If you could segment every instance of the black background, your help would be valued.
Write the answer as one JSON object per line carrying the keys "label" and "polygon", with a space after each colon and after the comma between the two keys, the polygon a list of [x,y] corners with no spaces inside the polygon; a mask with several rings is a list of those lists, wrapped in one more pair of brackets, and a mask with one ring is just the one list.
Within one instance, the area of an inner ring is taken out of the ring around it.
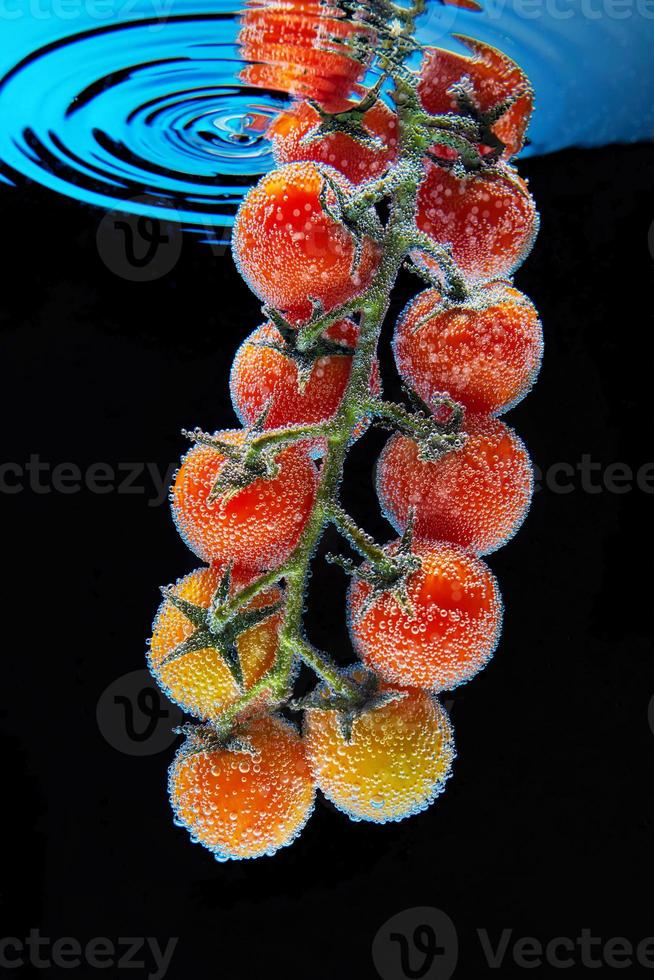
{"label": "black background", "polygon": [[[97,702],[111,681],[141,667],[159,586],[198,564],[176,536],[167,505],[149,506],[155,490],[141,477],[142,493],[36,492],[25,477],[20,493],[2,493],[3,625],[3,784],[2,935],[25,937],[31,927],[52,938],[180,937],[168,977],[237,980],[280,974],[292,980],[377,977],[371,958],[372,938],[391,915],[414,906],[435,906],[453,919],[460,939],[458,976],[490,976],[475,931],[513,929],[513,938],[592,935],[639,940],[654,933],[651,911],[653,734],[651,729],[652,493],[589,491],[577,472],[569,494],[541,488],[519,537],[490,559],[507,603],[503,642],[493,662],[474,682],[456,691],[451,709],[460,753],[446,795],[420,817],[384,828],[351,823],[321,801],[300,840],[273,858],[221,866],[173,826],[166,796],[166,769],[174,748],[141,759],[118,751],[101,735],[96,719]],[[157,281],[132,284],[105,267],[95,241],[101,213],[25,186],[0,191],[4,256],[0,293],[3,459],[23,466],[33,452],[46,464],[152,462],[164,473],[185,448],[181,427],[218,428],[234,424],[227,387],[231,357],[240,340],[259,322],[259,304],[236,274],[232,261],[187,235],[175,270]],[[654,460],[652,409],[652,263],[647,233],[654,218],[651,145],[562,153],[523,164],[543,217],[538,243],[516,280],[542,312],[547,351],[538,387],[509,417],[544,472],[559,461],[577,466],[587,453],[603,472],[615,460],[637,468]],[[345,663],[350,655],[343,619],[342,573],[318,559],[312,589],[310,635]],[[375,504],[370,471],[386,436],[371,432],[351,454],[344,497],[351,508],[381,540],[391,536]],[[396,314],[418,284],[407,276],[399,284],[392,312]],[[398,395],[390,358],[383,353],[385,389]],[[508,954],[501,975],[523,976]],[[61,975],[95,976],[99,971],[83,967]],[[125,971],[111,967],[99,975],[121,977]],[[560,975],[544,965],[535,975]],[[634,965],[627,975],[649,973]]]}

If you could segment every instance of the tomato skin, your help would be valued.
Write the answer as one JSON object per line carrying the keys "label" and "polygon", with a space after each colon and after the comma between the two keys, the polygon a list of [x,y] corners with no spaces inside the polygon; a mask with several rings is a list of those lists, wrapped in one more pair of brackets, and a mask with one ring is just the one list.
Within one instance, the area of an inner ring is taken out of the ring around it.
{"label": "tomato skin", "polygon": [[[192,447],[183,459],[172,489],[172,511],[179,533],[189,548],[207,563],[233,564],[243,569],[257,571],[280,566],[287,559],[298,542],[314,504],[318,481],[317,470],[305,447],[291,445],[282,449],[277,456],[278,474],[269,478],[259,478],[230,495],[223,495],[210,502],[208,497],[226,461],[219,451],[205,444]],[[241,444],[244,438],[244,432],[231,430],[215,434],[223,441]]]}
{"label": "tomato skin", "polygon": [[241,735],[254,750],[254,755],[221,747],[193,755],[185,743],[178,752],[169,771],[169,795],[177,823],[183,826],[221,861],[247,859],[270,855],[293,842],[307,823],[314,807],[315,789],[300,737],[292,726],[277,716],[268,716],[251,721]]}
{"label": "tomato skin", "polygon": [[[366,611],[365,606],[372,587],[360,579],[353,579],[348,593],[348,621],[354,647],[365,664],[390,683],[423,688],[435,692],[450,690],[471,679],[490,660],[499,640],[502,615],[501,597],[493,574],[481,560],[455,545],[415,540],[413,551],[421,559],[422,567],[410,575],[407,582],[407,594],[414,614],[411,618],[390,592],[383,592]],[[396,542],[389,547],[392,552],[397,546]]]}
{"label": "tomato skin", "polygon": [[[426,49],[420,73],[418,92],[423,106],[428,112],[437,115],[460,111],[456,98],[450,88],[466,76],[472,84],[474,103],[483,114],[509,99],[516,99],[492,127],[493,132],[506,146],[502,158],[509,159],[522,149],[525,134],[533,111],[534,93],[523,70],[502,52],[483,42],[461,36],[457,36],[472,52],[472,57],[435,47]],[[482,153],[488,153],[491,147],[480,147]]]}
{"label": "tomato skin", "polygon": [[335,5],[328,3],[296,3],[280,2],[251,7],[241,14],[241,27],[238,38],[241,59],[251,63],[243,68],[238,77],[247,84],[282,91],[295,96],[314,99],[328,111],[334,111],[350,93],[355,84],[363,79],[371,56],[349,57],[345,46],[365,42],[373,49],[375,35],[369,26],[346,19]]}
{"label": "tomato skin", "polygon": [[[189,638],[195,630],[193,624],[169,600],[165,599],[160,605],[153,624],[153,633],[148,652],[148,666],[155,679],[170,699],[178,704],[188,713],[201,720],[216,720],[222,712],[236,701],[241,692],[218,650],[210,648],[189,653],[168,665],[162,667],[162,661],[176,646]],[[282,616],[281,610],[259,624],[239,635],[236,645],[243,676],[243,688],[246,692],[274,665]],[[204,608],[209,607],[225,570],[219,566],[199,568],[178,580],[173,589],[174,594]],[[273,587],[260,593],[246,606],[247,610],[276,604],[283,597],[280,588]],[[255,575],[234,569],[231,574],[231,596],[250,583]]]}
{"label": "tomato skin", "polygon": [[[380,248],[370,237],[364,236],[360,263],[354,272],[355,245],[353,236],[345,226],[323,211],[319,196],[324,186],[324,176],[313,163],[294,163],[268,173],[247,194],[240,206],[234,227],[233,254],[240,272],[252,290],[269,305],[285,312],[286,317],[294,323],[308,320],[312,313],[311,297],[320,301],[327,311],[361,293],[370,282],[379,264]],[[341,174],[329,168],[323,168],[346,192],[352,187]],[[334,204],[334,196],[330,190],[327,198]]]}
{"label": "tomato skin", "polygon": [[[300,161],[309,161],[332,166],[345,176],[354,186],[382,175],[397,158],[398,146],[397,117],[381,99],[363,115],[362,124],[371,135],[380,138],[386,147],[382,150],[363,144],[354,137],[341,132],[335,132],[310,141],[306,139],[309,133],[318,126],[320,119],[318,112],[306,101],[301,102],[279,116],[271,125],[267,134],[272,139],[273,153],[276,163],[281,164]],[[355,104],[344,102],[338,111],[345,111]]]}
{"label": "tomato skin", "polygon": [[355,719],[350,743],[345,741],[334,710],[308,709],[305,714],[303,731],[309,765],[320,790],[340,810],[354,821],[364,820],[380,824],[405,819],[427,808],[444,790],[455,754],[453,734],[447,715],[437,700],[424,691],[383,685],[382,690],[400,693],[403,697],[366,712]]}
{"label": "tomato skin", "polygon": [[410,301],[398,321],[393,340],[395,360],[400,375],[434,411],[437,406],[437,396],[446,393],[475,414],[501,414],[518,404],[534,384],[542,361],[543,341],[542,329],[536,310],[528,298],[507,283],[493,282],[478,286],[468,300],[456,305],[445,304],[436,289],[427,289]]}
{"label": "tomato skin", "polygon": [[401,533],[407,528],[410,511],[414,511],[414,532],[421,540],[450,542],[480,555],[489,554],[506,544],[522,524],[528,511],[533,491],[533,471],[527,451],[515,432],[499,420],[483,416],[467,416],[463,427],[468,437],[462,449],[449,452],[436,462],[420,460],[419,447],[413,439],[398,433],[388,441],[378,461],[376,473],[376,486],[383,512],[395,529]]}
{"label": "tomato skin", "polygon": [[[507,277],[522,263],[533,246],[538,230],[538,214],[526,183],[514,169],[502,164],[481,173],[462,176],[428,161],[424,166],[425,175],[419,190],[416,220],[419,229],[440,245],[451,244],[453,259],[470,283],[474,283],[489,279]],[[438,262],[427,254],[418,251],[413,255],[420,265],[438,272]]]}
{"label": "tomato skin", "polygon": [[[350,378],[352,362],[352,355],[329,355],[317,359],[305,384],[301,386],[297,364],[280,351],[269,347],[257,346],[264,342],[284,345],[282,336],[273,324],[266,323],[256,329],[243,343],[236,354],[230,377],[230,388],[234,410],[243,424],[252,424],[268,409],[264,425],[265,430],[303,424],[317,424],[332,418],[338,409]],[[359,328],[350,320],[341,320],[332,325],[326,332],[326,337],[347,347],[355,348]],[[370,379],[370,393],[378,395],[381,387],[378,362],[375,358]],[[307,443],[314,455],[324,455],[326,440],[318,439]],[[359,438],[368,426],[365,421],[357,427],[354,437]]]}

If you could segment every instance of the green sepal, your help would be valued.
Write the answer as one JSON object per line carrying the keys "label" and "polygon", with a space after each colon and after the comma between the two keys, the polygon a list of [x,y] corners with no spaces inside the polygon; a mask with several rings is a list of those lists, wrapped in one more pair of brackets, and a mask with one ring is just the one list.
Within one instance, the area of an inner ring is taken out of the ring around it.
{"label": "green sepal", "polygon": [[192,723],[186,723],[173,729],[173,733],[186,737],[183,749],[186,756],[221,750],[241,754],[255,755],[255,751],[250,741],[239,730],[239,725],[228,731],[222,731],[217,727],[209,723],[196,724]]}
{"label": "green sepal", "polygon": [[323,685],[319,685],[314,690],[304,697],[291,701],[288,706],[292,711],[317,710],[335,711],[340,732],[345,742],[351,743],[354,723],[363,714],[377,709],[394,700],[398,700],[406,696],[405,691],[381,691],[378,677],[370,671],[365,671],[365,679],[356,685],[351,696],[336,694],[328,691]]}
{"label": "green sepal", "polygon": [[[264,340],[251,342],[253,346],[276,350],[295,364],[298,372],[299,389],[303,393],[317,360],[323,357],[344,356],[353,356],[355,352],[354,348],[341,344],[323,335],[316,340],[307,350],[299,350],[297,343],[299,334],[297,329],[292,328],[278,311],[273,311],[268,307],[263,307],[263,311],[282,335],[282,344]],[[311,318],[304,326],[309,326],[324,316],[324,310],[321,303],[310,297],[313,307],[313,313]]]}

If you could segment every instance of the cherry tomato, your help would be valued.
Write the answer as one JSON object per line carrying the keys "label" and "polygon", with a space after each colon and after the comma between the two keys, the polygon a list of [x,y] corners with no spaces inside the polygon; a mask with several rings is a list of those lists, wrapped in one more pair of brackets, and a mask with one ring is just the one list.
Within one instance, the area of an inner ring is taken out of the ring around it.
{"label": "cherry tomato", "polygon": [[[533,109],[533,91],[523,70],[502,52],[483,42],[458,35],[454,35],[472,51],[472,57],[438,48],[427,48],[421,69],[418,93],[425,109],[435,115],[461,113],[462,108],[451,87],[467,78],[471,86],[472,101],[480,114],[487,113],[509,100],[514,101],[491,127],[492,131],[505,145],[503,156],[506,160],[520,151]],[[481,147],[482,153],[488,153],[493,147]]]}
{"label": "cherry tomato", "polygon": [[313,809],[315,796],[314,784],[308,768],[301,739],[293,727],[275,715],[253,720],[238,736],[241,746],[232,748],[208,745],[207,750],[196,752],[194,743],[185,743],[179,751],[169,771],[169,793],[177,824],[187,828],[193,838],[212,851],[218,860],[254,858],[271,854],[293,842],[304,827]]}
{"label": "cherry tomato", "polygon": [[397,323],[393,344],[396,364],[400,374],[415,392],[435,411],[438,394],[447,393],[474,413],[500,414],[515,406],[533,386],[540,367],[543,346],[542,329],[536,310],[527,297],[507,283],[495,282],[481,285],[462,303],[446,303],[436,289],[425,290],[410,302]]}
{"label": "cherry tomato", "polygon": [[390,683],[424,688],[434,691],[449,690],[471,679],[490,660],[499,639],[502,614],[501,598],[494,576],[482,561],[457,546],[419,541],[414,542],[414,550],[421,562],[421,568],[409,575],[406,585],[407,608],[390,589],[371,597],[372,585],[356,577],[350,587],[348,601],[348,621],[355,648],[365,663]]}
{"label": "cherry tomato", "polygon": [[[230,383],[233,406],[242,424],[252,424],[268,408],[264,429],[284,428],[291,425],[320,423],[333,417],[340,404],[350,376],[352,361],[352,355],[328,354],[317,358],[306,377],[302,375],[297,361],[283,352],[286,346],[281,334],[273,324],[267,323],[258,328],[246,339],[237,352],[232,368]],[[353,349],[357,342],[358,328],[351,320],[341,320],[332,325],[325,334],[328,340]],[[370,380],[370,394],[378,394],[380,390],[379,364],[375,359]],[[314,440],[310,444],[313,454],[323,455],[325,440]],[[365,421],[355,432],[355,438],[361,435],[366,427]],[[262,344],[275,344],[271,348]]]}
{"label": "cherry tomato", "polygon": [[[317,470],[305,447],[290,445],[281,450],[276,457],[277,475],[258,477],[241,489],[221,493],[215,500],[209,499],[213,488],[227,461],[222,453],[210,446],[197,444],[184,456],[172,489],[172,509],[177,528],[188,547],[205,562],[232,563],[239,567],[255,570],[277,567],[286,560],[298,542],[313,507],[318,481]],[[215,434],[219,439],[237,445],[242,444],[245,434],[240,431],[224,431]]]}
{"label": "cherry tomato", "polygon": [[383,823],[402,820],[427,808],[444,789],[455,754],[453,734],[447,715],[437,700],[424,691],[384,685],[381,692],[396,696],[379,707],[365,711],[354,719],[350,740],[346,739],[335,710],[312,708],[305,711],[304,738],[310,767],[319,788],[330,801],[352,819]]}
{"label": "cherry tomato", "polygon": [[[335,205],[335,194],[327,186],[324,174],[312,163],[295,163],[267,173],[247,194],[240,207],[234,228],[233,249],[235,259],[241,273],[255,293],[269,305],[285,312],[288,319],[297,322],[308,319],[313,311],[311,298],[320,302],[326,311],[358,295],[369,283],[379,263],[381,249],[368,235],[364,236],[360,261],[355,263],[355,243],[352,233],[341,223],[323,210],[320,195],[325,190],[329,207]],[[336,170],[328,170],[332,177],[347,192],[352,186]]]}
{"label": "cherry tomato", "polygon": [[[309,138],[312,130],[316,129],[320,121],[319,113],[305,100],[278,116],[267,132],[272,141],[274,160],[279,164],[300,161],[310,161],[334,167],[355,185],[380,176],[397,157],[398,140],[396,116],[381,99],[363,115],[362,125],[369,135],[381,141],[383,148],[377,148],[341,131],[336,131],[314,139]],[[337,111],[349,110],[355,104],[344,102]]]}
{"label": "cherry tomato", "polygon": [[378,462],[376,480],[378,494],[384,514],[397,531],[404,532],[413,510],[415,534],[422,539],[451,542],[479,554],[487,554],[498,549],[514,535],[526,516],[533,491],[533,471],[525,446],[514,432],[500,420],[484,416],[467,416],[463,427],[468,437],[462,449],[452,451],[434,462],[421,460],[418,444],[412,439],[398,433],[389,440]]}
{"label": "cherry tomato", "polygon": [[[419,190],[416,221],[419,229],[438,244],[451,244],[453,259],[470,282],[508,276],[522,263],[532,246],[538,230],[538,214],[526,184],[513,169],[502,163],[484,172],[462,176],[428,161],[425,165],[425,176]],[[425,253],[417,253],[419,263],[438,272],[438,262]]]}
{"label": "cherry tomato", "polygon": [[[164,666],[163,660],[197,631],[196,626],[168,599],[163,600],[156,615],[148,655],[148,664],[153,675],[168,696],[187,712],[202,720],[215,720],[273,666],[277,649],[282,613],[278,612],[239,635],[236,640],[238,658],[243,676],[242,692],[225,660],[223,647],[218,639],[213,645],[193,650]],[[178,581],[171,591],[176,597],[208,610],[225,570],[218,566],[198,568]],[[245,608],[250,610],[275,605],[282,597],[281,589],[273,587],[258,594]],[[231,596],[250,583],[255,576],[236,569],[231,574]]]}

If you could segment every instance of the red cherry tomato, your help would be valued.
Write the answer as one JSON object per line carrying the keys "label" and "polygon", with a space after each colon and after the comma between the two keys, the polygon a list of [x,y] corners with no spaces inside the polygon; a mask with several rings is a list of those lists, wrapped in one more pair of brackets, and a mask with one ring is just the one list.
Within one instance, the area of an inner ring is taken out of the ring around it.
{"label": "red cherry tomato", "polygon": [[[398,138],[397,129],[397,117],[381,99],[363,115],[362,124],[369,135],[382,141],[383,149],[369,145],[339,130],[315,139],[308,139],[310,133],[318,126],[320,119],[318,112],[305,100],[278,116],[267,133],[272,140],[274,157],[278,164],[300,161],[311,161],[332,166],[344,175],[355,185],[380,176],[397,157]],[[337,111],[347,111],[354,103],[344,102]]]}
{"label": "red cherry tomato", "polygon": [[502,614],[501,598],[494,576],[481,560],[458,547],[446,544],[415,541],[414,551],[421,560],[421,567],[409,576],[406,587],[409,609],[402,605],[390,590],[371,597],[372,586],[361,579],[354,578],[349,592],[348,619],[354,645],[361,658],[387,681],[410,687],[419,687],[435,691],[449,690],[467,681],[486,665],[498,643]]}
{"label": "red cherry tomato", "polygon": [[[255,330],[243,343],[236,354],[231,373],[230,384],[233,406],[241,422],[246,425],[254,423],[267,408],[263,429],[284,428],[293,425],[321,423],[333,417],[340,404],[350,377],[353,355],[326,355],[316,359],[307,377],[302,377],[297,362],[284,353],[285,344],[281,334],[273,324],[266,323]],[[341,320],[332,325],[324,335],[329,339],[351,349],[357,344],[358,328],[351,320]],[[379,364],[375,359],[370,378],[370,394],[380,394]],[[324,440],[315,440],[309,445],[316,454],[324,453]],[[363,434],[367,426],[365,422],[356,429],[355,438]]]}
{"label": "red cherry tomato", "polygon": [[[428,161],[425,165],[425,176],[419,190],[416,221],[419,229],[436,243],[451,245],[453,258],[466,277],[472,282],[508,276],[521,264],[532,247],[538,228],[538,214],[526,183],[517,174],[515,170],[503,164],[482,172],[462,176]],[[425,253],[417,253],[417,260],[428,268],[438,271],[438,262]]]}
{"label": "red cherry tomato", "polygon": [[543,346],[542,329],[536,310],[528,298],[506,282],[481,284],[463,303],[445,304],[436,289],[424,290],[408,304],[397,323],[393,342],[396,365],[401,376],[432,409],[436,410],[438,394],[447,393],[474,413],[500,414],[515,406],[531,389],[540,367]]}
{"label": "red cherry tomato", "polygon": [[[514,101],[492,126],[492,131],[505,145],[503,156],[506,160],[520,151],[533,109],[533,91],[523,70],[502,52],[483,42],[459,35],[454,35],[473,52],[472,57],[438,48],[427,48],[421,69],[418,91],[422,104],[428,112],[436,115],[461,112],[461,106],[451,87],[467,78],[471,84],[472,101],[481,114],[487,113],[509,100]],[[482,154],[489,152],[492,147],[481,147]]]}
{"label": "red cherry tomato", "polygon": [[[216,481],[227,461],[222,453],[210,446],[197,444],[184,456],[172,489],[172,503],[173,515],[180,534],[190,549],[206,562],[230,563],[246,569],[260,570],[277,567],[284,562],[298,542],[314,503],[318,480],[317,470],[305,447],[291,445],[281,450],[275,460],[278,470],[276,475],[255,479],[242,489],[221,493],[214,501],[209,498]],[[245,435],[242,431],[225,431],[216,434],[221,440],[238,445],[242,443]]]}
{"label": "red cherry tomato", "polygon": [[[324,174],[312,163],[295,163],[267,173],[247,194],[240,207],[234,228],[233,251],[239,270],[255,293],[271,306],[283,311],[293,323],[308,319],[312,312],[311,298],[318,300],[327,311],[359,294],[370,283],[380,261],[380,247],[368,236],[364,236],[360,259],[357,265],[354,236],[344,225],[323,210],[320,195],[327,187]],[[330,170],[331,177],[347,191],[352,187],[338,171]],[[326,189],[328,207],[336,204],[333,191]]]}
{"label": "red cherry tomato", "polygon": [[412,439],[398,433],[389,440],[378,462],[376,478],[377,491],[384,513],[397,531],[404,532],[413,510],[415,534],[422,539],[453,542],[479,554],[487,554],[501,547],[517,530],[526,516],[533,490],[533,471],[525,446],[513,431],[500,420],[484,416],[466,416],[464,427],[468,437],[462,449],[451,451],[437,461],[421,460],[418,444]]}

